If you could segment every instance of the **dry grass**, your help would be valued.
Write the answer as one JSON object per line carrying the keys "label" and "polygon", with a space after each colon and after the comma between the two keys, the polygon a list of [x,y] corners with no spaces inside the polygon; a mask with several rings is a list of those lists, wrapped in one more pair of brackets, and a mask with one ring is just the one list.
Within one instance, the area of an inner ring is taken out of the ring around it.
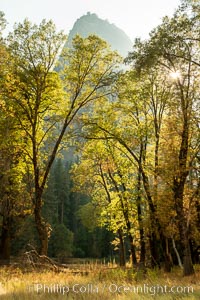
{"label": "dry grass", "polygon": [[[4,267],[0,269],[0,299],[10,300],[13,299],[17,300],[52,299],[56,299],[60,300],[67,299],[93,300],[97,299],[106,300],[116,299],[121,300],[133,299],[137,300],[144,299],[174,300],[179,299],[192,300],[200,299],[200,266],[197,267],[195,276],[183,277],[179,269],[175,269],[169,274],[159,270],[149,270],[144,278],[139,274],[134,274],[131,270],[115,269],[107,269],[99,271],[97,270],[84,276],[79,274],[73,275],[69,273],[42,272],[35,271],[29,272],[23,272],[21,269]],[[193,292],[185,293],[168,293],[162,293],[162,289],[165,285],[169,289],[174,286],[182,288],[187,287],[193,288]],[[139,293],[134,293],[134,287],[138,289]],[[61,293],[67,291],[66,294]],[[70,292],[67,292],[68,287]],[[48,294],[48,288],[50,289]]]}

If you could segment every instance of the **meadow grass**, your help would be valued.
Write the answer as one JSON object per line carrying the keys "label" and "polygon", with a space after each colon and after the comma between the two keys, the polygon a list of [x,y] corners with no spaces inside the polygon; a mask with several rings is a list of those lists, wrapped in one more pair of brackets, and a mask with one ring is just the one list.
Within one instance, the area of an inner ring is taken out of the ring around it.
{"label": "meadow grass", "polygon": [[94,270],[86,275],[66,273],[58,273],[51,271],[38,271],[34,270],[30,271],[9,267],[2,267],[0,270],[0,299],[4,300],[9,300],[13,299],[17,300],[54,299],[62,300],[67,299],[94,300],[98,299],[105,300],[111,300],[115,299],[122,300],[135,299],[133,300],[148,299],[158,299],[165,300],[188,299],[192,300],[200,299],[200,266],[196,266],[196,272],[194,276],[182,277],[182,271],[178,268],[174,268],[171,273],[165,273],[161,270],[148,270],[145,276],[134,272],[129,269],[124,269],[116,268],[110,269]]}

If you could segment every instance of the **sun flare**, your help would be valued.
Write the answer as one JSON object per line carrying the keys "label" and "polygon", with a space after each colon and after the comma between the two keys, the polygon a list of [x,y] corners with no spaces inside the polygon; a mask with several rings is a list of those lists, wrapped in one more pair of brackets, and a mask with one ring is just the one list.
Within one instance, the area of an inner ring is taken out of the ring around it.
{"label": "sun flare", "polygon": [[170,77],[173,79],[177,79],[181,77],[180,71],[178,70],[174,71],[173,70],[170,74]]}

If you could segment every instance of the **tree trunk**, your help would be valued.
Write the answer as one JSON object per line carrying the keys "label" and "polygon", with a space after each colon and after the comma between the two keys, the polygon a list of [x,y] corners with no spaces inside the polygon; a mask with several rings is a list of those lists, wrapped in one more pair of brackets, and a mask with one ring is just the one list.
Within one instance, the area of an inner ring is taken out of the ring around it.
{"label": "tree trunk", "polygon": [[142,215],[141,206],[139,202],[137,202],[137,210],[139,226],[140,243],[140,258],[139,263],[142,269],[143,268],[145,267],[146,249],[146,244],[144,238],[145,240],[144,231],[144,230],[142,222]]}
{"label": "tree trunk", "polygon": [[172,238],[172,242],[173,248],[175,252],[178,262],[179,267],[183,269],[182,261],[181,260],[178,250],[177,250],[174,238]]}
{"label": "tree trunk", "polygon": [[171,272],[171,267],[172,269],[173,263],[172,259],[169,249],[169,239],[166,237],[167,238],[163,237],[163,244],[164,242],[163,248],[165,249],[164,256],[164,268],[165,272]]}
{"label": "tree trunk", "polygon": [[181,245],[183,250],[183,275],[186,276],[194,274],[194,270],[191,255],[190,244],[189,239],[189,235],[187,227],[187,222],[184,217],[183,212],[182,213],[179,217],[179,232],[181,241]]}
{"label": "tree trunk", "polygon": [[189,129],[189,125],[188,108],[189,107],[188,98],[184,99],[183,94],[182,95],[181,100],[183,116],[184,121],[183,126],[181,137],[181,143],[179,153],[179,168],[178,172],[174,178],[173,186],[174,198],[175,206],[177,215],[179,232],[182,247],[183,251],[183,275],[185,276],[194,274],[194,270],[192,262],[191,255],[189,240],[189,225],[188,225],[184,210],[184,191],[186,179],[189,172],[187,164],[188,156]]}
{"label": "tree trunk", "polygon": [[33,152],[35,155],[34,165],[35,185],[35,197],[33,202],[34,204],[34,214],[36,227],[38,234],[40,244],[39,249],[39,254],[42,255],[46,255],[47,257],[48,247],[48,226],[44,220],[43,221],[42,212],[42,197],[44,189],[44,187],[41,187],[39,183],[39,170],[37,166],[37,161],[35,152],[36,152],[34,148]]}
{"label": "tree trunk", "polygon": [[[134,242],[133,237],[131,231],[131,223],[129,218],[128,199],[124,196],[121,195],[118,185],[113,176],[110,170],[111,169],[108,169],[108,173],[110,178],[112,181],[115,188],[119,196],[122,211],[126,225],[128,239],[129,239],[131,255],[132,264],[133,268],[137,263],[137,260],[136,255]],[[123,179],[121,174],[119,170],[118,169],[118,174],[121,179],[122,179],[122,183],[121,186],[124,192],[126,192],[126,187],[124,183],[123,184]]]}
{"label": "tree trunk", "polygon": [[186,218],[184,213],[183,202],[183,196],[184,184],[185,180],[181,178],[182,179],[181,181],[179,177],[179,180],[174,180],[174,195],[176,208],[178,223],[179,232],[183,254],[183,275],[186,276],[194,274],[194,270],[192,262],[190,246],[189,239],[189,231]]}
{"label": "tree trunk", "polygon": [[141,174],[138,170],[137,187],[137,211],[139,227],[140,241],[140,260],[139,262],[142,268],[146,267],[145,266],[145,261],[146,251],[144,238],[144,230],[142,221],[142,217],[141,200]]}
{"label": "tree trunk", "polygon": [[191,255],[189,240],[187,237],[184,243],[186,245],[184,245],[183,262],[183,271],[184,276],[186,276],[194,274],[194,270],[192,262]]}
{"label": "tree trunk", "polygon": [[158,251],[158,243],[157,235],[161,236],[162,232],[160,223],[156,213],[157,206],[153,202],[150,186],[149,179],[141,165],[140,167],[140,171],[142,175],[143,184],[147,199],[149,207],[150,220],[151,224],[149,241],[151,260],[151,265],[153,268],[157,266],[161,267],[160,266],[160,261]]}
{"label": "tree trunk", "polygon": [[144,238],[144,231],[142,227],[139,231],[140,233],[140,264],[145,266],[145,262],[146,250]]}
{"label": "tree trunk", "polygon": [[10,222],[9,218],[7,218],[3,217],[3,221],[1,234],[0,249],[0,264],[9,264],[10,262]]}
{"label": "tree trunk", "polygon": [[130,245],[131,259],[132,265],[133,267],[137,265],[137,259],[136,255],[135,246],[134,244],[132,235],[129,233],[128,232],[128,236]]}
{"label": "tree trunk", "polygon": [[160,261],[158,251],[159,250],[158,247],[156,235],[153,231],[152,233],[149,240],[150,249],[151,261],[151,266],[152,268],[159,267],[160,267]]}
{"label": "tree trunk", "polygon": [[178,186],[175,190],[175,197],[176,209],[178,221],[179,234],[180,236],[181,244],[183,252],[183,272],[184,276],[190,275],[194,274],[194,270],[192,262],[190,246],[189,239],[189,235],[186,217],[185,217],[184,213],[183,202],[181,199],[179,190],[180,192],[179,184]]}
{"label": "tree trunk", "polygon": [[39,254],[42,255],[47,255],[48,249],[48,227],[42,219],[41,214],[41,209],[37,207],[36,206],[34,211],[36,227],[38,234],[40,243]]}
{"label": "tree trunk", "polygon": [[124,267],[126,265],[125,254],[124,240],[123,239],[122,231],[119,228],[118,232],[119,240],[120,241],[119,248],[119,252],[120,266]]}

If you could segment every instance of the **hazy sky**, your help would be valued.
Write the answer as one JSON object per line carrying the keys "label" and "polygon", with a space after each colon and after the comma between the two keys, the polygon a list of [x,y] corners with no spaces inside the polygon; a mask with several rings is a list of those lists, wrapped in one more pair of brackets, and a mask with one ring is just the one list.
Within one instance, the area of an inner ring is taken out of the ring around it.
{"label": "hazy sky", "polygon": [[163,16],[167,15],[171,16],[176,8],[180,5],[181,0],[0,0],[0,10],[4,12],[7,20],[9,24],[7,30],[12,30],[14,22],[21,22],[26,18],[35,23],[40,23],[42,19],[52,19],[56,24],[58,29],[64,29],[67,34],[69,32],[77,18],[88,12],[95,13],[101,18],[106,19],[111,23],[113,23],[125,31],[133,41],[135,37],[147,38],[149,32],[161,22]]}

